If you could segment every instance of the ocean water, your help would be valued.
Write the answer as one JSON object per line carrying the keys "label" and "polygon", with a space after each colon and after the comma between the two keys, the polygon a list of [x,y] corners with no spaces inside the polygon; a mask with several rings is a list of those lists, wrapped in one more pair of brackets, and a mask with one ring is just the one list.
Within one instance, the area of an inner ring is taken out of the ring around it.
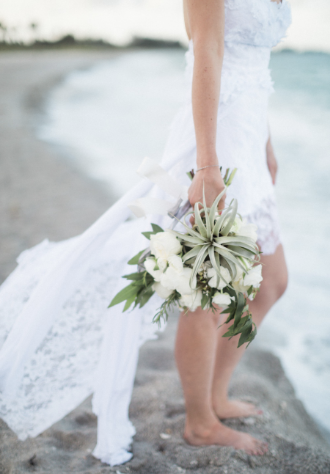
{"label": "ocean water", "polygon": [[[269,117],[273,142],[279,163],[277,190],[283,241],[289,268],[290,279],[288,291],[266,318],[255,344],[273,351],[279,356],[299,398],[303,401],[309,412],[322,426],[330,431],[330,324],[329,307],[330,285],[329,271],[330,259],[329,237],[330,233],[330,87],[330,55],[323,53],[299,53],[285,51],[272,54],[271,65],[272,75],[276,85],[276,93],[271,97]],[[135,171],[145,155],[159,160],[165,145],[170,124],[184,97],[184,53],[179,50],[133,52],[103,63],[89,70],[71,73],[49,96],[46,109],[47,117],[37,132],[41,139],[60,147],[67,157],[88,175],[106,184],[113,195],[119,197],[139,180]]]}

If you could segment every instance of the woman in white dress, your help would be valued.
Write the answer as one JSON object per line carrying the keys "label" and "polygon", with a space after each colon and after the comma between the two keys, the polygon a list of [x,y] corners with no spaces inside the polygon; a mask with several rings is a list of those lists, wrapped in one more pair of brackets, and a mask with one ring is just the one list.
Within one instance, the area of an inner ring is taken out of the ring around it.
{"label": "woman in white dress", "polygon": [[[152,318],[161,301],[155,295],[144,308],[123,314],[120,305],[107,310],[107,304],[126,283],[118,277],[128,272],[126,262],[146,244],[140,232],[147,229],[149,223],[143,219],[126,221],[130,214],[127,204],[142,196],[165,197],[160,190],[143,180],[113,206],[94,224],[81,235],[58,243],[44,242],[20,255],[17,268],[0,288],[0,334],[2,346],[0,353],[0,415],[22,441],[28,436],[36,436],[68,413],[93,392],[93,409],[98,417],[98,438],[94,456],[112,465],[123,463],[132,457],[128,450],[135,431],[128,418],[128,412],[140,344],[154,336],[155,327]],[[279,3],[268,0],[184,0],[187,34],[191,39],[186,57],[187,99],[174,121],[161,165],[178,181],[187,185],[186,171],[199,168],[189,190],[191,204],[200,200],[202,187],[205,182],[208,204],[224,187],[218,167],[239,168],[234,182],[227,192],[227,198],[237,197],[241,214],[258,225],[259,244],[263,254],[263,281],[257,298],[250,305],[254,321],[258,324],[284,291],[287,283],[287,272],[279,233],[274,192],[276,164],[270,141],[267,120],[268,97],[272,87],[268,66],[271,48],[279,42],[290,23],[290,8],[286,0]],[[224,329],[217,330],[220,318],[200,310],[180,318],[176,346],[176,358],[185,396],[187,416],[184,436],[188,443],[195,445],[217,444],[234,446],[249,453],[262,454],[268,449],[264,444],[248,435],[226,428],[218,419],[247,416],[259,412],[253,405],[229,400],[227,394],[230,377],[244,350],[235,348],[238,341],[221,339]],[[149,220],[168,228],[169,218],[153,216]]]}
{"label": "woman in white dress", "polygon": [[[272,188],[276,178],[276,163],[267,128],[267,89],[260,80],[267,82],[265,65],[269,57],[269,48],[255,47],[255,33],[261,34],[256,28],[252,2],[231,1],[207,0],[184,0],[186,27],[194,57],[192,88],[192,107],[196,138],[196,161],[197,171],[189,190],[189,199],[192,205],[202,201],[204,184],[207,205],[211,206],[217,195],[225,188],[218,165],[239,169],[235,186],[231,191],[239,200],[239,205],[250,199],[250,187],[254,185],[257,196],[255,210],[247,212],[241,208],[240,212],[258,225],[263,267],[263,280],[259,293],[250,306],[254,321],[258,326],[270,308],[284,292],[287,284],[287,270],[279,235]],[[261,454],[267,450],[266,445],[254,439],[249,435],[232,430],[220,423],[219,419],[250,416],[260,413],[252,404],[228,399],[228,386],[233,371],[244,351],[244,347],[237,349],[238,336],[229,340],[221,337],[229,328],[225,325],[217,330],[222,321],[219,315],[198,308],[195,312],[180,316],[176,345],[176,358],[185,396],[187,417],[184,437],[192,445],[220,444],[233,446],[253,454]],[[246,89],[229,106],[218,104],[222,82],[228,87],[229,81],[246,81]],[[234,36],[237,18],[239,22],[236,41],[230,41],[230,36]],[[263,221],[270,220],[268,229],[263,233]],[[221,210],[225,206],[224,198],[219,206]],[[226,85],[226,74],[231,75]]]}

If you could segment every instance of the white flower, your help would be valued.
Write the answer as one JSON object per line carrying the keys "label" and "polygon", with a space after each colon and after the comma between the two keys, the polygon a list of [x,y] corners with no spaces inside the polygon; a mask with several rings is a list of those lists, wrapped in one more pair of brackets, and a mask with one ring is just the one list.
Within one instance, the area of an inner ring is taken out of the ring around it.
{"label": "white flower", "polygon": [[160,259],[163,261],[167,262],[170,257],[178,254],[181,252],[182,248],[178,240],[172,233],[165,231],[166,232],[161,232],[150,236],[150,245],[151,253],[155,256],[157,260]]}
{"label": "white flower", "polygon": [[256,242],[258,237],[257,234],[257,226],[255,225],[256,224],[248,223],[246,219],[243,219],[243,221],[240,227],[237,232],[237,235],[243,236],[251,238],[254,242]]}
{"label": "white flower", "polygon": [[179,301],[179,305],[182,307],[187,307],[190,311],[194,312],[199,306],[201,306],[202,295],[202,291],[198,290],[190,294],[186,295],[182,295]]}
{"label": "white flower", "polygon": [[213,267],[208,269],[207,272],[207,277],[210,278],[210,279],[208,283],[210,287],[217,288],[221,290],[229,284],[231,280],[231,277],[229,272],[227,268],[220,266],[220,274],[221,276],[218,287],[217,284],[217,279],[218,279],[216,271]]}
{"label": "white flower", "polygon": [[154,270],[154,269],[157,264],[156,260],[154,258],[150,258],[150,257],[146,259],[144,263],[144,266],[147,272],[154,278],[157,283],[158,281],[159,283],[162,272],[163,271],[158,270]]}
{"label": "white flower", "polygon": [[223,308],[225,308],[230,305],[231,301],[231,298],[229,294],[227,293],[223,293],[217,292],[213,297],[212,302],[222,307]]}
{"label": "white flower", "polygon": [[161,284],[161,283],[157,282],[153,284],[152,288],[162,299],[166,299],[170,296],[173,291],[166,288]]}
{"label": "white flower", "polygon": [[259,265],[252,267],[245,276],[244,279],[244,285],[248,287],[252,286],[251,285],[255,288],[259,288],[260,284],[263,279],[262,274],[261,276],[262,269],[262,265]]}
{"label": "white flower", "polygon": [[183,262],[181,258],[177,255],[172,255],[174,256],[170,256],[168,260],[169,265],[178,272],[181,272],[183,269]]}
{"label": "white flower", "polygon": [[241,218],[238,216],[236,216],[233,224],[231,228],[230,232],[232,232],[236,234],[238,234],[243,222]]}
{"label": "white flower", "polygon": [[161,278],[161,282],[164,287],[172,290],[176,290],[182,295],[188,295],[193,293],[196,286],[196,278],[195,278],[191,289],[189,282],[192,271],[192,268],[185,267],[180,271],[176,270],[173,266],[169,266],[166,271],[162,274]]}
{"label": "white flower", "polygon": [[245,295],[249,287],[244,284],[244,277],[246,272],[247,274],[248,270],[248,268],[245,273],[240,266],[236,265],[236,276],[232,283],[232,285],[236,292],[241,292]]}
{"label": "white flower", "polygon": [[166,269],[167,265],[167,260],[166,260],[162,258],[158,258],[157,261],[158,266],[162,273]]}

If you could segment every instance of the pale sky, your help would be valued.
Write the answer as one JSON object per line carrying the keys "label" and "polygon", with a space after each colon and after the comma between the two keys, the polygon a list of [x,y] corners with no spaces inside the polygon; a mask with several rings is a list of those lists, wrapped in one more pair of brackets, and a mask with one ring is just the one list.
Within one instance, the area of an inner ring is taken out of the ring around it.
{"label": "pale sky", "polygon": [[[32,22],[39,24],[37,33],[40,38],[55,39],[67,34],[71,33],[80,38],[101,38],[115,43],[124,44],[130,41],[134,35],[178,40],[185,43],[186,39],[183,22],[181,0],[53,0],[49,1],[41,0],[0,0],[0,21],[9,27],[9,37],[27,40],[31,39],[31,30],[28,25]],[[288,36],[281,46],[301,50],[313,50],[330,51],[330,0],[290,0],[293,16],[293,23],[289,30]],[[253,0],[257,1],[271,1],[269,0]]]}

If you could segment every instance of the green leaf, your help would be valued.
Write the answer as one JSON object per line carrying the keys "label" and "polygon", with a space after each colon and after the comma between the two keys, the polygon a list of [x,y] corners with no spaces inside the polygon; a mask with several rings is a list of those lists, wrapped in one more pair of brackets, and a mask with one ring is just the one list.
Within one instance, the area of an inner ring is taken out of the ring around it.
{"label": "green leaf", "polygon": [[[226,188],[224,188],[224,189],[217,197],[212,205],[210,209],[210,213],[209,213],[211,225],[212,228],[211,229],[212,233],[214,230],[214,223],[216,212],[218,208],[218,205],[221,199],[225,193],[226,192]],[[219,234],[219,231],[218,232]]]}
{"label": "green leaf", "polygon": [[204,293],[203,292],[201,303],[201,307],[203,310],[209,301],[209,296]]}
{"label": "green leaf", "polygon": [[197,202],[196,201],[194,208],[194,210],[195,222],[198,227],[200,233],[203,237],[207,237],[207,231],[202,220],[199,207],[199,203]]}
{"label": "green leaf", "polygon": [[[207,238],[202,236],[202,235],[195,231],[184,223],[185,222],[181,221],[180,222],[185,228],[190,236],[195,237],[205,242],[207,242]],[[184,239],[188,236],[186,235],[182,235],[181,233],[181,239]]]}
{"label": "green leaf", "polygon": [[128,280],[139,280],[143,279],[144,275],[144,272],[135,272],[137,273],[127,274],[129,275],[125,275],[121,278],[124,278]]}
{"label": "green leaf", "polygon": [[237,298],[237,306],[234,318],[234,325],[235,327],[238,325],[243,314],[243,310],[245,306],[246,301],[244,296],[243,293],[239,292]]}
{"label": "green leaf", "polygon": [[228,243],[229,244],[237,245],[246,244],[253,248],[257,247],[254,241],[250,238],[245,236],[233,235],[228,235],[226,236],[220,236],[215,239],[218,243],[224,244]]}
{"label": "green leaf", "polygon": [[130,298],[134,295],[136,296],[138,292],[138,287],[133,284],[135,283],[131,283],[131,284],[122,289],[112,300],[109,306],[108,305],[109,308],[114,306]]}
{"label": "green leaf", "polygon": [[190,171],[186,173],[188,177],[192,182],[193,179],[192,172]]}
{"label": "green leaf", "polygon": [[141,256],[145,250],[145,249],[141,251],[129,260],[128,263],[130,265],[137,265],[139,262],[139,260]]}
{"label": "green leaf", "polygon": [[234,169],[231,173],[229,177],[225,183],[227,187],[230,186],[234,178],[237,171],[237,168],[234,168]]}
{"label": "green leaf", "polygon": [[171,231],[171,233],[175,235],[181,242],[188,242],[195,245],[199,245],[205,242],[205,239],[202,239],[200,235],[198,237],[180,233],[175,231]]}
{"label": "green leaf", "polygon": [[219,237],[219,234],[223,224],[232,210],[232,201],[229,206],[224,210],[222,211],[221,216],[217,218],[216,223],[213,230],[213,235],[216,235],[214,236]]}
{"label": "green leaf", "polygon": [[253,324],[251,317],[249,323],[250,323],[246,329],[242,331],[238,344],[238,348],[239,347],[245,343],[247,342],[251,343],[254,338],[256,334],[256,330],[252,332]]}
{"label": "green leaf", "polygon": [[255,253],[251,251],[238,246],[236,246],[228,245],[227,248],[235,255],[241,256],[242,257],[251,261],[254,261],[255,259]]}
{"label": "green leaf", "polygon": [[151,289],[153,288],[147,288],[140,299],[139,304],[140,308],[142,308],[149,300],[153,295],[154,294],[154,290]]}
{"label": "green leaf", "polygon": [[206,224],[206,226],[207,236],[209,240],[211,237],[211,225],[209,213],[208,209],[206,205],[205,193],[204,182],[203,185],[203,197],[204,213]]}
{"label": "green leaf", "polygon": [[217,274],[217,284],[216,286],[218,287],[222,277],[220,271],[220,261],[219,256],[217,253],[215,254],[214,248],[215,247],[211,246],[208,249],[208,253],[211,263]]}
{"label": "green leaf", "polygon": [[200,251],[205,245],[205,244],[203,245],[197,245],[191,250],[184,255],[182,259],[184,263],[191,258],[197,256]]}
{"label": "green leaf", "polygon": [[227,262],[231,262],[234,264],[239,266],[244,271],[246,271],[246,269],[239,260],[238,258],[233,255],[232,254],[229,250],[219,244],[213,243],[214,247],[215,247],[215,251],[219,253],[223,258],[227,260]]}
{"label": "green leaf", "polygon": [[149,241],[152,234],[153,236],[154,234],[154,232],[152,231],[148,231],[146,232],[142,232],[142,235],[146,237]]}
{"label": "green leaf", "polygon": [[222,258],[221,263],[222,266],[228,269],[229,272],[231,276],[232,281],[233,280],[236,278],[237,272],[236,265],[231,262],[232,261],[227,261],[226,259]]}
{"label": "green leaf", "polygon": [[238,208],[238,202],[235,198],[233,201],[233,208],[231,212],[231,214],[225,226],[221,231],[222,235],[226,236],[230,231],[230,230],[234,223]]}
{"label": "green leaf", "polygon": [[253,341],[257,334],[257,327],[253,321],[253,326],[254,328],[249,337],[248,343],[247,347],[249,347],[250,343]]}
{"label": "green leaf", "polygon": [[247,293],[249,297],[253,291],[253,286],[252,285],[248,288]]}
{"label": "green leaf", "polygon": [[136,297],[134,294],[131,298],[127,299],[127,300],[124,307],[123,312],[126,312],[130,307],[134,301],[135,301]]}
{"label": "green leaf", "polygon": [[189,282],[191,287],[192,287],[192,283],[197,274],[200,267],[204,261],[208,252],[208,245],[205,245],[200,251],[196,258],[196,260],[194,264],[192,273]]}
{"label": "green leaf", "polygon": [[152,223],[151,224],[152,228],[155,234],[156,233],[164,232],[164,231],[159,225]]}

